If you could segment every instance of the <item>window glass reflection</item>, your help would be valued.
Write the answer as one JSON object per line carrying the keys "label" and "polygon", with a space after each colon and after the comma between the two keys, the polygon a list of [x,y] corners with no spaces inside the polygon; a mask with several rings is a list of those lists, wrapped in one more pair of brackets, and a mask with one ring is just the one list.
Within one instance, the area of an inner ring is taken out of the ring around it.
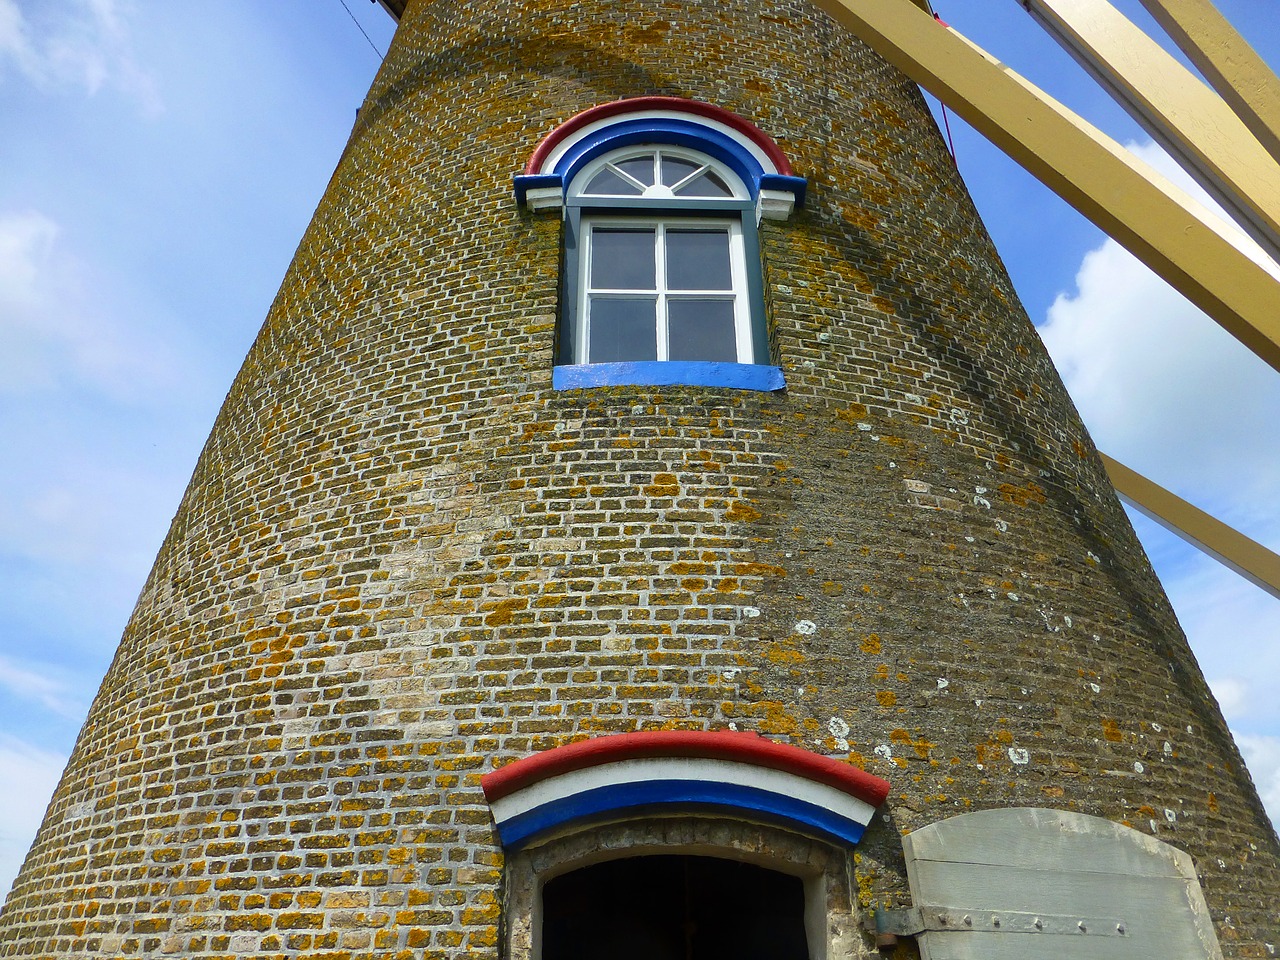
{"label": "window glass reflection", "polygon": [[615,298],[593,297],[589,305],[589,361],[594,363],[628,361],[648,361],[657,359],[656,326],[656,298]]}
{"label": "window glass reflection", "polygon": [[655,269],[655,229],[626,229],[598,227],[592,230],[591,240],[592,244],[590,287],[594,289],[656,290]]}
{"label": "window glass reflection", "polygon": [[651,155],[615,162],[615,166],[641,183],[647,185],[651,185],[655,182],[654,171],[656,155]]}
{"label": "window glass reflection", "polygon": [[701,299],[679,300],[673,299],[668,302],[668,351],[671,360],[735,362],[737,358],[734,324],[734,305],[732,300],[715,300]]}
{"label": "window glass reflection", "polygon": [[625,180],[612,171],[606,168],[593,177],[584,192],[588,194],[599,195],[626,196],[639,196],[642,191],[633,184]]}
{"label": "window glass reflection", "polygon": [[679,196],[694,197],[721,198],[730,198],[734,195],[731,190],[719,176],[712,172],[708,171],[681,187],[677,192]]}
{"label": "window glass reflection", "polygon": [[730,262],[729,235],[727,230],[702,230],[668,229],[666,233],[667,288],[677,290],[731,290],[733,285]]}
{"label": "window glass reflection", "polygon": [[662,178],[662,183],[671,188],[698,170],[702,164],[664,155],[661,160]]}

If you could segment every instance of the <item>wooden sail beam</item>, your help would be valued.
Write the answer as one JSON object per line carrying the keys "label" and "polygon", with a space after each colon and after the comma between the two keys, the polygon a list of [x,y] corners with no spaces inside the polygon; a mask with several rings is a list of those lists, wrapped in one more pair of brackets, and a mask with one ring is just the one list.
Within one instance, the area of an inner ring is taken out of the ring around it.
{"label": "wooden sail beam", "polygon": [[815,0],[818,6],[939,99],[1089,219],[1122,244],[1274,369],[1280,371],[1280,283],[1232,243],[1228,226],[1119,145],[952,30],[940,24],[908,0]]}
{"label": "wooden sail beam", "polygon": [[1276,161],[1280,163],[1280,79],[1209,0],[1139,0],[1142,4],[1240,118]]}
{"label": "wooden sail beam", "polygon": [[1280,261],[1280,167],[1227,103],[1106,0],[1018,0],[1035,19],[1165,148],[1272,258]]}
{"label": "wooden sail beam", "polygon": [[1216,559],[1273,596],[1280,598],[1280,556],[1103,453],[1102,458],[1110,479],[1122,500],[1189,543]]}

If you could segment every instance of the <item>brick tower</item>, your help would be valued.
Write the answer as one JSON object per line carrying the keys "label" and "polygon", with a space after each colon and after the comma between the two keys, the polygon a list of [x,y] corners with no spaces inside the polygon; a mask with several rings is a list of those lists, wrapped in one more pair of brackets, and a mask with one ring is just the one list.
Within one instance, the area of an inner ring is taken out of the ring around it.
{"label": "brick tower", "polygon": [[[750,938],[782,956],[874,956],[876,909],[928,906],[913,867],[936,824],[1011,810],[1025,821],[1084,824],[1103,852],[1161,841],[1187,853],[1223,955],[1258,958],[1280,940],[1280,850],[1226,727],[1060,381],[1014,293],[915,87],[802,0],[599,3],[408,0],[394,43],[269,315],[227,399],[0,921],[0,957],[563,957],[589,914],[678,885],[710,915],[750,900]],[[679,956],[705,956],[687,916]],[[899,927],[898,950],[934,934]],[[1117,905],[1112,927],[1143,922]]]}

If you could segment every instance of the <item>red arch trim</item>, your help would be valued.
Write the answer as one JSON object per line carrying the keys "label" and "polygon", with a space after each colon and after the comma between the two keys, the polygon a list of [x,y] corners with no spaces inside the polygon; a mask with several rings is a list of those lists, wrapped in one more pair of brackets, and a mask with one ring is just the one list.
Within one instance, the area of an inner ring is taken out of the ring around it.
{"label": "red arch trim", "polygon": [[771,741],[753,733],[722,731],[655,731],[620,734],[589,739],[539,753],[507,765],[484,776],[481,785],[487,799],[492,802],[543,780],[584,768],[631,759],[659,757],[688,757],[733,761],[787,772],[839,789],[877,808],[886,799],[890,786],[888,782],[847,763],[814,754],[796,747]]}
{"label": "red arch trim", "polygon": [[659,110],[684,113],[715,120],[737,131],[755,143],[770,158],[779,174],[786,176],[794,175],[789,161],[774,140],[753,123],[723,108],[702,102],[667,96],[647,96],[624,99],[592,107],[572,117],[545,137],[535,150],[525,168],[526,176],[539,173],[546,158],[559,144],[585,126],[600,120],[644,111]]}

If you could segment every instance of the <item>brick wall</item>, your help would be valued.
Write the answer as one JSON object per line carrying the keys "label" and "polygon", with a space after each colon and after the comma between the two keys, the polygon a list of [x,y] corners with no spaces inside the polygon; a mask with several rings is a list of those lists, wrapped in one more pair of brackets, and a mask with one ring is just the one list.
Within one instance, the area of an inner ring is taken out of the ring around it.
{"label": "brick wall", "polygon": [[[1018,302],[914,87],[809,7],[791,2],[412,3],[336,174],[220,416],[0,923],[0,956],[496,957],[504,865],[477,777],[505,761],[592,734],[662,727],[752,730],[861,765],[895,784],[854,863],[858,905],[907,903],[898,834],[943,817],[995,805],[1053,806],[1107,817],[1156,834],[1195,856],[1226,955],[1259,957],[1280,936],[1278,847],[1222,719],[1053,369]],[[550,389],[559,277],[559,220],[517,210],[510,183],[540,138],[581,108],[640,93],[689,96],[741,113],[777,139],[811,187],[805,211],[760,229],[774,352],[789,389],[768,395],[701,388]]]}

